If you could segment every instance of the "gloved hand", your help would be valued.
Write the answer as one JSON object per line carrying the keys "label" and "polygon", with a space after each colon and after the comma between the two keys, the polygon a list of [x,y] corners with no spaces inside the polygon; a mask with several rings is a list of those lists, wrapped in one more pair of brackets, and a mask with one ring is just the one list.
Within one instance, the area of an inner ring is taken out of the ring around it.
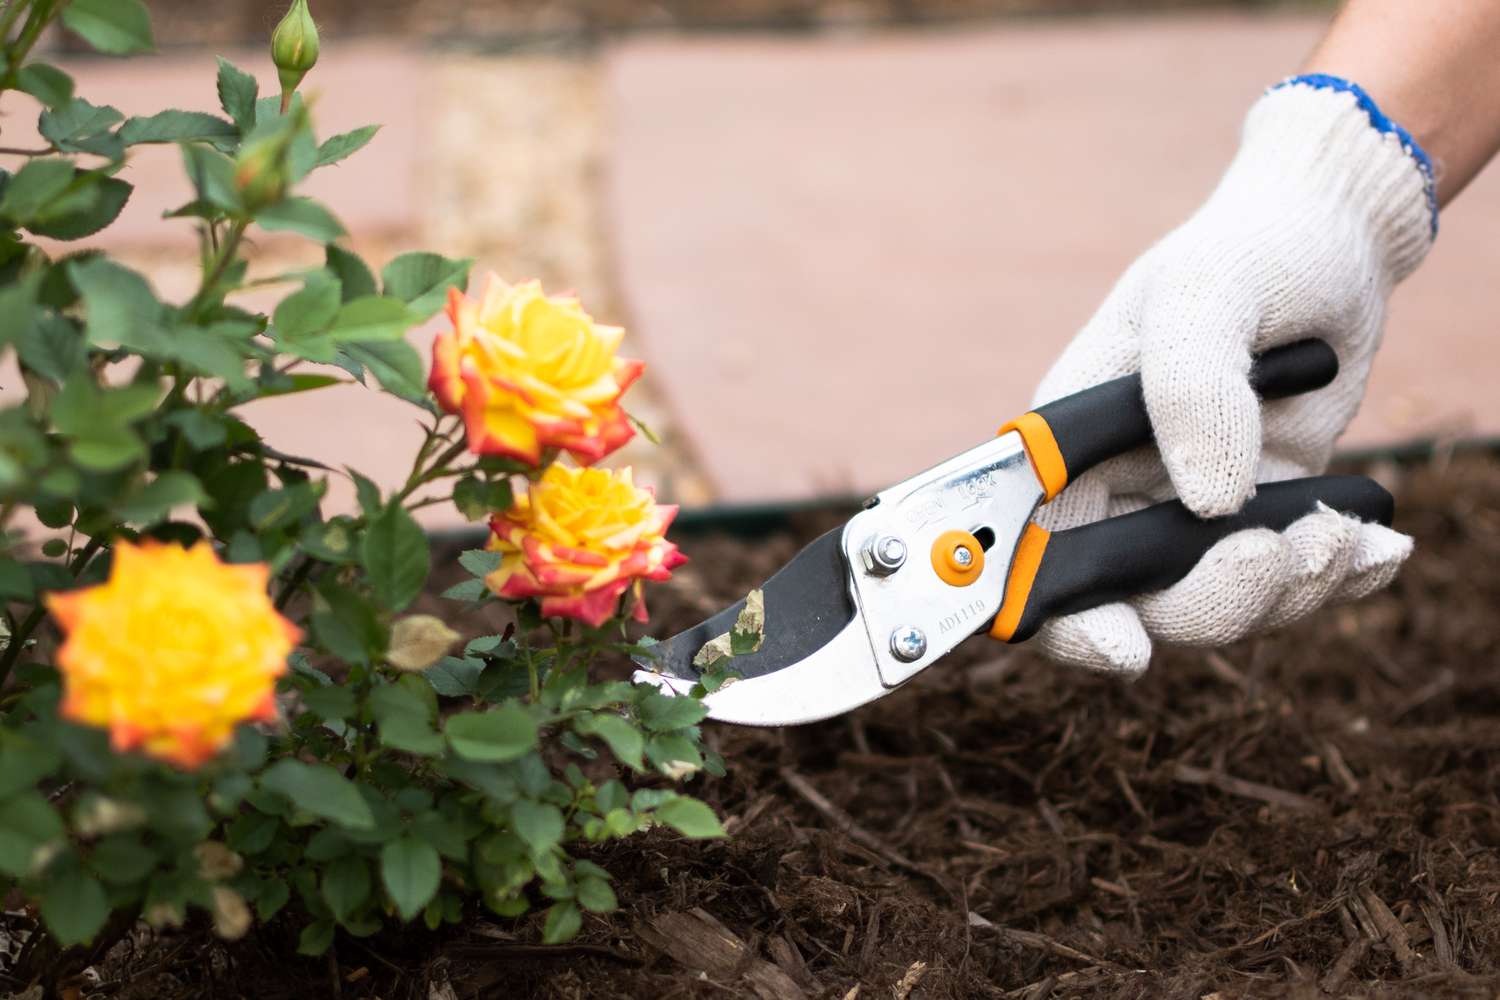
{"label": "gloved hand", "polygon": [[[1177,496],[1202,518],[1232,514],[1253,494],[1256,483],[1319,474],[1359,405],[1381,333],[1389,291],[1423,260],[1436,231],[1431,165],[1412,139],[1383,116],[1363,92],[1336,78],[1307,76],[1272,89],[1250,110],[1237,156],[1211,197],[1193,217],[1138,259],[1040,383],[1034,403],[1043,403],[1138,370],[1158,447],[1119,457],[1083,475],[1037,515],[1042,526],[1057,531]],[[1045,653],[1066,663],[1134,676],[1145,670],[1153,638],[1170,644],[1217,645],[1293,621],[1327,603],[1355,599],[1389,583],[1412,548],[1408,536],[1323,509],[1301,518],[1282,533],[1259,529],[1235,534],[1212,548],[1186,578],[1162,592],[1052,620],[1037,636]],[[1247,382],[1253,353],[1310,336],[1325,338],[1340,358],[1339,377],[1323,390],[1262,405]]]}

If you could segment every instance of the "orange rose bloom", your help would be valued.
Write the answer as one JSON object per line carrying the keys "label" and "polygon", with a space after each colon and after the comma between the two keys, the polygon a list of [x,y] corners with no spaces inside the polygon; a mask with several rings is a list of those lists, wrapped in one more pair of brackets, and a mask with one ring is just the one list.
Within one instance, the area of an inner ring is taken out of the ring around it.
{"label": "orange rose bloom", "polygon": [[624,329],[597,324],[572,297],[547,297],[537,281],[511,286],[492,274],[481,297],[476,300],[450,288],[447,312],[453,328],[437,335],[429,385],[444,410],[463,416],[470,450],[477,454],[503,455],[536,465],[544,448],[566,449],[581,464],[591,464],[623,445],[635,433],[618,400],[644,369],[643,362],[616,356]]}
{"label": "orange rose bloom", "polygon": [[46,605],[67,635],[56,659],[66,685],[59,714],[78,723],[108,728],[116,751],[137,749],[186,769],[199,766],[229,744],[236,726],[246,720],[270,721],[276,718],[275,679],[287,670],[286,658],[300,638],[300,631],[277,612],[266,592],[270,569],[263,564],[229,565],[222,563],[206,541],[191,547],[149,542],[117,544],[108,582],[81,590],[46,595]]}
{"label": "orange rose bloom", "polygon": [[511,599],[540,598],[542,615],[570,617],[597,628],[615,613],[620,596],[629,588],[635,595],[634,617],[645,622],[647,614],[641,588],[644,580],[666,580],[686,559],[664,535],[678,507],[656,504],[651,490],[633,485],[631,470],[573,469],[554,463],[508,510],[492,517],[489,549],[503,554],[499,568],[485,578],[486,585],[498,596]]}

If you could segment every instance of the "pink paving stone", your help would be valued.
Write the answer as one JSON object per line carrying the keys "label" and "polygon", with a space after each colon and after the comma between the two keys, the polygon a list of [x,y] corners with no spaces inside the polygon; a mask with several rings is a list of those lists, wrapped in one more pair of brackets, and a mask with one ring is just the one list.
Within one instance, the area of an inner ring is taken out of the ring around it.
{"label": "pink paving stone", "polygon": [[[1265,86],[1294,71],[1321,31],[1319,18],[1222,16],[1025,21],[964,32],[815,39],[650,39],[625,42],[608,53],[606,81],[614,140],[608,180],[609,215],[622,289],[659,385],[725,501],[776,500],[877,489],[977,442],[1026,406],[1038,377],[1134,257],[1205,198],[1233,152],[1243,112]],[[1500,171],[1492,169],[1454,204],[1429,262],[1395,295],[1388,338],[1365,406],[1345,444],[1388,443],[1436,433],[1500,433],[1496,325],[1500,310]]]}
{"label": "pink paving stone", "polygon": [[[313,98],[313,116],[321,138],[377,121],[385,127],[358,156],[311,175],[301,192],[326,202],[349,230],[365,238],[407,230],[418,221],[418,156],[424,124],[422,109],[426,76],[421,54],[389,43],[367,42],[332,46],[303,85],[304,94]],[[168,108],[220,113],[215,86],[217,67],[213,51],[195,51],[121,60],[93,59],[59,63],[76,80],[76,94],[97,104],[112,104],[126,115],[149,114]],[[193,227],[189,221],[162,222],[162,214],[191,200],[192,194],[175,145],[134,146],[121,177],[136,187],[119,220],[88,244],[111,247],[195,246]],[[7,95],[5,145],[30,146],[38,142],[35,120],[40,107],[25,94]],[[280,93],[266,50],[224,52],[224,56],[259,79],[261,97]],[[0,164],[13,168],[14,156],[0,156]]]}

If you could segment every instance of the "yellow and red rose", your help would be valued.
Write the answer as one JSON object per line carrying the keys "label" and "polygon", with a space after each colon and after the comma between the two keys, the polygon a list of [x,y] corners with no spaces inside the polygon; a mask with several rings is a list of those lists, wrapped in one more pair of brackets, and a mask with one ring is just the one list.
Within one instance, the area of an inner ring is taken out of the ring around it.
{"label": "yellow and red rose", "polygon": [[543,615],[570,617],[597,628],[615,613],[620,598],[628,589],[635,594],[634,616],[646,621],[642,582],[669,579],[671,570],[687,560],[664,535],[678,508],[674,505],[658,505],[651,490],[634,485],[630,468],[615,472],[588,468],[576,469],[553,463],[507,511],[492,516],[489,548],[502,554],[499,567],[485,578],[486,585],[498,596],[510,599],[539,598]]}
{"label": "yellow and red rose", "polygon": [[225,748],[241,721],[276,719],[275,680],[287,670],[286,658],[300,638],[299,630],[276,611],[267,593],[268,566],[223,564],[205,541],[191,547],[149,542],[117,544],[109,580],[101,585],[47,596],[46,605],[67,635],[56,659],[66,685],[59,714],[76,722],[109,729],[115,750],[138,750],[185,768],[197,767]]}
{"label": "yellow and red rose", "polygon": [[430,387],[445,410],[460,415],[465,422],[470,451],[480,454],[502,455],[537,465],[545,448],[565,449],[581,464],[591,464],[623,445],[635,432],[619,401],[622,394],[640,376],[644,362],[616,356],[624,329],[596,323],[573,297],[547,296],[536,280],[512,286],[492,274],[481,296],[476,299],[450,288],[447,313],[453,327],[439,334],[434,344]]}

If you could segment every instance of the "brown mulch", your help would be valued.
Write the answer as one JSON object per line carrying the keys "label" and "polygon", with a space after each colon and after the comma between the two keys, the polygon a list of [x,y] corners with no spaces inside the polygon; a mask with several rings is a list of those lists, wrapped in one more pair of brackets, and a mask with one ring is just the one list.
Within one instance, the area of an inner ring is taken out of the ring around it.
{"label": "brown mulch", "polygon": [[[1199,7],[1263,7],[1265,0],[310,0],[310,9],[326,35],[386,35],[473,46],[544,40],[589,42],[602,34],[634,30],[787,30],[933,24],[993,16],[1150,11]],[[290,0],[150,0],[156,38],[162,46],[249,44],[264,40],[288,7]],[[81,51],[81,44],[68,39],[65,44]]]}
{"label": "brown mulch", "polygon": [[[1144,680],[1129,686],[1052,667],[1026,651],[977,640],[903,690],[842,720],[779,732],[713,727],[731,774],[695,787],[727,818],[731,839],[699,844],[656,831],[592,853],[616,875],[621,912],[587,919],[577,944],[544,949],[536,917],[514,922],[478,917],[462,931],[392,933],[362,942],[341,938],[330,961],[288,959],[295,929],[270,928],[227,950],[202,933],[169,961],[190,935],[147,944],[134,968],[165,967],[99,995],[468,999],[472,997],[750,997],[909,998],[1493,997],[1500,986],[1500,625],[1500,461],[1467,457],[1383,472],[1398,488],[1399,526],[1418,537],[1417,553],[1392,590],[1277,635],[1217,652],[1175,651],[1160,657]],[[800,539],[785,535],[750,542],[716,536],[691,540],[692,565],[655,595],[662,633],[740,595],[791,554]]]}

